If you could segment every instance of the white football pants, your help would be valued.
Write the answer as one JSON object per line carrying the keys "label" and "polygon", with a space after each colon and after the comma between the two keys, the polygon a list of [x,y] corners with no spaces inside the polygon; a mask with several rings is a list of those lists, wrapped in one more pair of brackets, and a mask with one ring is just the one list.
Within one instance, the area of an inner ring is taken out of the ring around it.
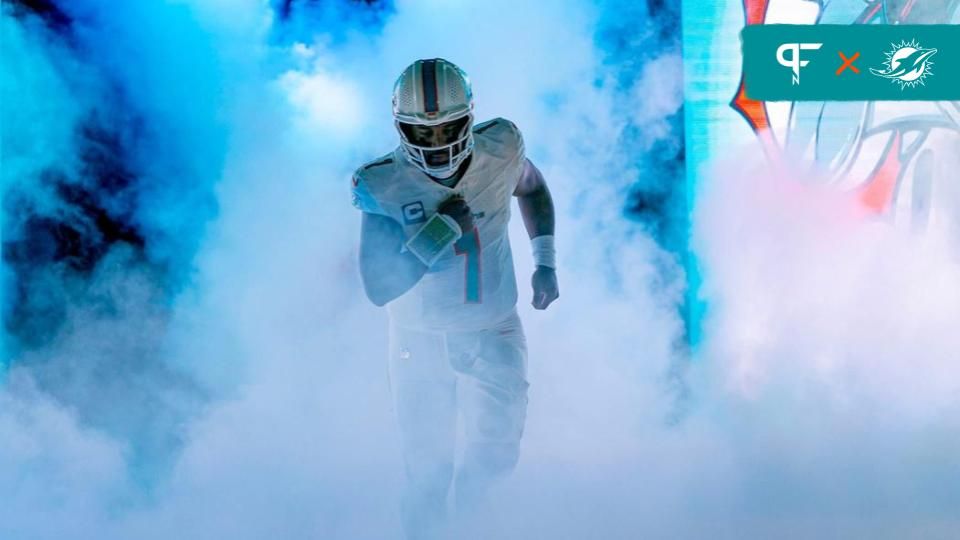
{"label": "white football pants", "polygon": [[[490,484],[513,469],[518,459],[527,406],[526,343],[520,319],[514,312],[489,329],[465,332],[425,332],[403,328],[391,323],[389,364],[391,387],[400,428],[407,480],[402,503],[403,525],[408,538],[437,538],[444,526],[448,491],[453,481],[456,510],[469,512],[481,501]],[[464,433],[463,458],[454,478],[454,463],[458,411],[463,422]]]}

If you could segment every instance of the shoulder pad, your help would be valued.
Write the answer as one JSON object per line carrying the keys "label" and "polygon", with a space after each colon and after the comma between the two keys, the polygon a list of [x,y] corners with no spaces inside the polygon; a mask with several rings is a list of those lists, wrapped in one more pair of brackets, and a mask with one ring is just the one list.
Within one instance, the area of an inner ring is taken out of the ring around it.
{"label": "shoulder pad", "polygon": [[510,156],[518,157],[522,160],[525,154],[525,149],[522,134],[514,123],[504,118],[495,118],[475,126],[473,131],[475,136],[485,139],[491,143],[494,148],[500,148],[503,153]]}
{"label": "shoulder pad", "polygon": [[352,202],[353,206],[362,211],[367,213],[378,214],[385,214],[380,205],[370,190],[368,183],[363,177],[362,173],[363,167],[354,173],[351,182],[351,188]]}
{"label": "shoulder pad", "polygon": [[382,156],[366,163],[357,169],[353,175],[351,188],[352,192],[352,201],[355,207],[366,213],[385,214],[378,199],[384,187],[384,179],[388,178],[391,174],[396,157],[391,153]]}
{"label": "shoulder pad", "polygon": [[368,163],[362,166],[361,169],[365,171],[377,167],[392,164],[395,158],[392,157],[387,157],[378,159]]}
{"label": "shoulder pad", "polygon": [[480,134],[488,131],[492,134],[506,132],[520,133],[515,124],[505,118],[498,118],[486,121],[476,125],[473,130],[475,134]]}

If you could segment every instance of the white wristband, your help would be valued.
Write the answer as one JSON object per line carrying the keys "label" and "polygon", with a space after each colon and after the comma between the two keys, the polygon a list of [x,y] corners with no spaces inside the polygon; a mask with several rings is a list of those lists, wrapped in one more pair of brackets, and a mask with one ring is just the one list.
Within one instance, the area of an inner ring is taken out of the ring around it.
{"label": "white wristband", "polygon": [[553,235],[542,235],[536,237],[531,240],[534,264],[538,266],[544,266],[556,269],[556,253]]}

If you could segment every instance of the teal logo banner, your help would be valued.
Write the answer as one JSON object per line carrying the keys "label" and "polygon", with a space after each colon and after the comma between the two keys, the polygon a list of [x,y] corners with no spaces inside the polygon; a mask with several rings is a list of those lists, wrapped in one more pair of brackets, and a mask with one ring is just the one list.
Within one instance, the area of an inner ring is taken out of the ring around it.
{"label": "teal logo banner", "polygon": [[960,100],[960,25],[747,25],[742,32],[744,89],[748,98],[765,101],[817,101],[848,100],[878,101],[927,100]]}

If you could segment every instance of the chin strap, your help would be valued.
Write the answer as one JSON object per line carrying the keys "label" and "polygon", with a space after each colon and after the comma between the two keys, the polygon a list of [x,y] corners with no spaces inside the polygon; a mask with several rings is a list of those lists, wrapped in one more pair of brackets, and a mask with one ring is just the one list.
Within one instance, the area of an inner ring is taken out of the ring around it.
{"label": "chin strap", "polygon": [[543,235],[535,237],[531,241],[533,254],[533,258],[535,265],[548,267],[554,269],[556,268],[556,253],[553,235]]}

